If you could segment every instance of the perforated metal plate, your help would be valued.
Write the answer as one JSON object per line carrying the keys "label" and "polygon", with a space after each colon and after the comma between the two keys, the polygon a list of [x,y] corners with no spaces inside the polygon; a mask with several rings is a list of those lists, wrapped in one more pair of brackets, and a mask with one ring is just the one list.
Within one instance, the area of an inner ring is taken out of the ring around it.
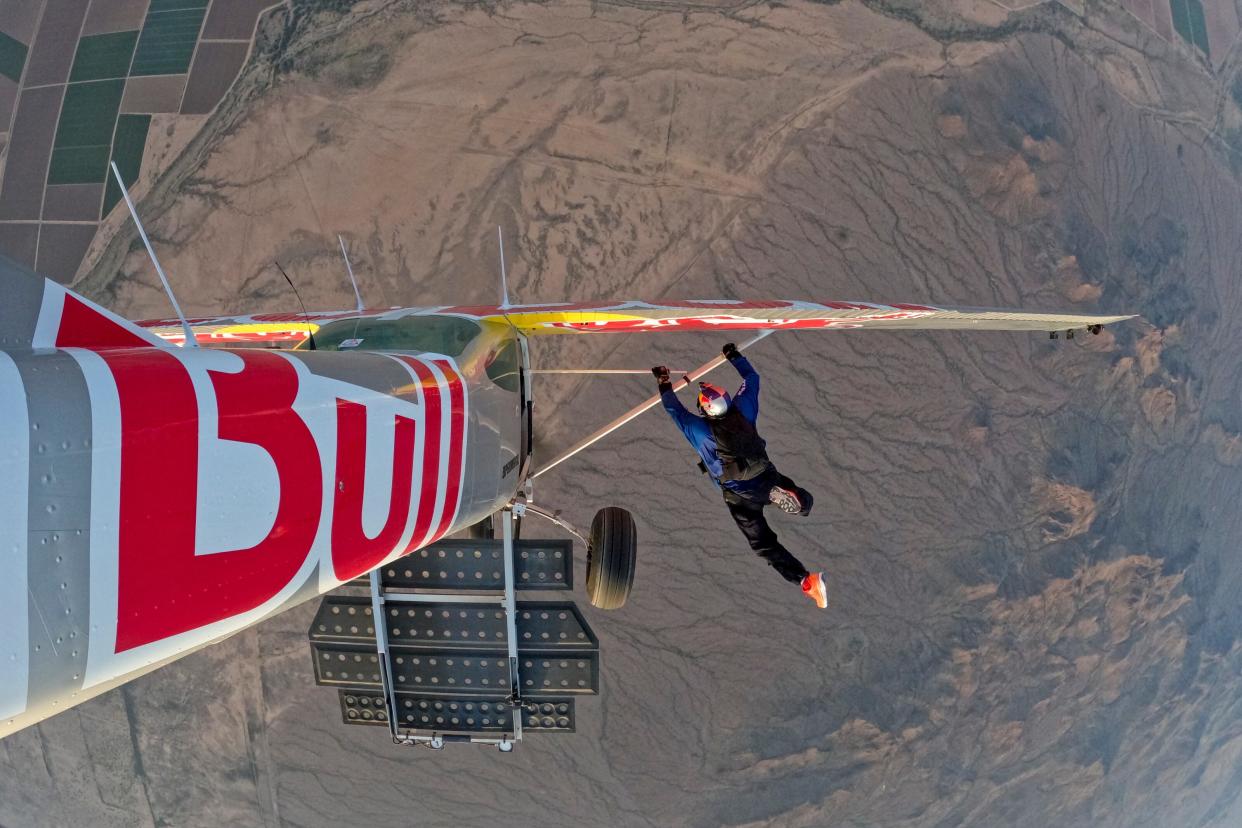
{"label": "perforated metal plate", "polygon": [[[385,608],[389,646],[394,651],[409,649],[477,649],[482,646],[507,646],[506,615],[502,608],[463,606],[459,604],[430,604],[404,605],[390,602]],[[598,648],[598,641],[575,605],[569,602],[517,602],[518,616],[516,620],[519,650],[530,647],[582,650]]]}
{"label": "perforated metal plate", "polygon": [[[442,541],[391,563],[380,570],[385,589],[503,590],[503,544],[502,540],[472,539]],[[572,542],[568,540],[540,540],[519,540],[515,542],[515,588],[519,590],[572,590]]]}
{"label": "perforated metal plate", "polygon": [[[398,727],[404,731],[470,734],[511,732],[512,710],[500,697],[419,696],[397,693]],[[559,732],[574,732],[576,725],[574,699],[558,698],[529,704],[521,712],[524,733]],[[387,725],[387,715],[380,693],[340,690],[339,695],[343,721],[348,724]]]}
{"label": "perforated metal plate", "polygon": [[397,695],[398,725],[404,730],[429,731],[441,733],[456,732],[508,732],[512,730],[512,719],[513,709],[497,697],[488,699],[453,697],[419,697],[401,693]]}
{"label": "perforated metal plate", "polygon": [[322,600],[311,625],[308,635],[311,641],[370,642],[374,650],[375,630],[372,621],[371,598],[363,596],[328,595]]}
{"label": "perforated metal plate", "polygon": [[519,652],[519,673],[521,680],[523,697],[541,698],[545,696],[572,694],[576,695],[599,694],[599,664],[597,651],[588,653],[540,652]]}
{"label": "perforated metal plate", "polygon": [[[509,682],[507,655],[501,652],[476,652],[445,650],[397,654],[393,655],[393,687],[398,690],[421,693],[493,693],[498,688],[507,692]],[[523,696],[598,694],[598,651],[572,653],[542,652],[520,652],[519,669]]]}
{"label": "perforated metal plate", "polygon": [[379,659],[373,643],[369,650],[365,646],[353,645],[325,644],[312,643],[312,652],[316,684],[327,686],[352,686],[361,688],[381,686]]}
{"label": "perforated metal plate", "polygon": [[[507,694],[509,687],[507,656],[503,651],[430,650],[392,654],[394,690],[424,695],[449,693],[471,695]],[[557,695],[581,695],[599,693],[599,663],[597,651],[571,653],[552,651],[521,652],[519,668],[523,695],[535,698]],[[378,657],[373,648],[369,651],[358,645],[313,642],[312,649],[317,684],[366,690],[381,687]]]}
{"label": "perforated metal plate", "polygon": [[424,694],[449,693],[465,693],[475,695],[499,694],[504,697],[509,691],[508,653],[499,650],[480,652],[446,650],[393,654],[393,687],[398,690]]}
{"label": "perforated metal plate", "polygon": [[[507,648],[507,631],[504,611],[501,607],[442,603],[403,603],[392,601],[385,606],[388,643],[393,652],[408,649],[478,649],[484,647]],[[530,647],[580,650],[598,648],[598,640],[573,602],[518,602],[517,632],[519,650]],[[309,630],[310,641],[370,644],[375,638],[370,598],[357,596],[329,596],[323,600]]]}
{"label": "perforated metal plate", "polygon": [[533,601],[516,603],[517,613],[516,625],[519,655],[529,648],[565,650],[598,649],[599,643],[595,634],[575,604],[571,602],[542,602]]}

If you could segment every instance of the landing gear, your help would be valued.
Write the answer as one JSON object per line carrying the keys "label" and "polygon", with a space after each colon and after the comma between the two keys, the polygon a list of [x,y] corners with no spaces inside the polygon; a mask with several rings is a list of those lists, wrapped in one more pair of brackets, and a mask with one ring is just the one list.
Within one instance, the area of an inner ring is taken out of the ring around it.
{"label": "landing gear", "polygon": [[593,520],[588,537],[584,537],[572,524],[561,518],[559,511],[549,511],[529,503],[522,502],[514,506],[517,514],[534,514],[552,522],[569,532],[586,546],[587,552],[586,588],[591,605],[601,609],[617,609],[624,605],[632,588],[636,565],[637,533],[632,514],[621,507],[607,507],[598,511]]}
{"label": "landing gear", "polygon": [[637,534],[634,520],[628,511],[619,507],[606,507],[597,513],[592,523],[587,546],[587,567],[586,588],[591,605],[601,609],[617,609],[624,605],[632,588],[636,565]]}

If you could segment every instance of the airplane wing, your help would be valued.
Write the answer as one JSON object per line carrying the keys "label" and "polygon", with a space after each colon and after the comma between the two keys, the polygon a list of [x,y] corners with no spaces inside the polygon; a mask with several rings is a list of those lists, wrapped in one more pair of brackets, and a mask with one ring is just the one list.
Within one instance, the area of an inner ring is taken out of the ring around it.
{"label": "airplane wing", "polygon": [[713,300],[671,300],[660,303],[634,302],[588,306],[516,306],[507,310],[508,320],[525,333],[684,331],[868,329],[1056,331],[1108,324],[1133,317],[1122,315],[1117,316],[964,308],[947,308],[915,304],[884,304],[850,301],[815,302],[790,300],[749,301]]}
{"label": "airplane wing", "polygon": [[[792,300],[737,301],[729,300],[666,300],[662,302],[561,303],[501,306],[453,306],[276,314],[190,319],[190,323],[200,342],[289,344],[299,342],[328,321],[359,318],[397,319],[412,315],[451,315],[501,322],[507,320],[526,335],[676,331],[810,330],[839,329],[1059,331],[1105,325],[1134,318],[1130,315],[1043,313],[1000,309],[950,308],[916,304],[885,304],[851,301],[816,302]],[[169,342],[180,342],[183,337],[179,321],[164,319],[137,323]]]}

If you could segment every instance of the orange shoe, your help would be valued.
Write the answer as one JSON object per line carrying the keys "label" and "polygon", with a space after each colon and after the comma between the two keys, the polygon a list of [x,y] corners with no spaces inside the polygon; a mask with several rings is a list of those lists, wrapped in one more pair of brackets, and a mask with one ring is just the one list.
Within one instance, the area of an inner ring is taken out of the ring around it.
{"label": "orange shoe", "polygon": [[806,576],[801,582],[802,592],[814,600],[820,609],[826,609],[828,605],[826,591],[826,587],[822,573],[813,573]]}

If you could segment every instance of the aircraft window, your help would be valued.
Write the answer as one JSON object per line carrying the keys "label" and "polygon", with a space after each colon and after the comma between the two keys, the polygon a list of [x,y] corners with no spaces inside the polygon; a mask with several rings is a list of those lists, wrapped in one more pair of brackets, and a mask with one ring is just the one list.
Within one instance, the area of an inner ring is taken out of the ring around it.
{"label": "aircraft window", "polygon": [[341,320],[325,324],[315,335],[316,348],[320,350],[383,350],[439,353],[451,357],[460,356],[467,346],[482,330],[476,322],[458,317],[429,315],[423,316],[413,315],[393,320],[373,319]]}
{"label": "aircraft window", "polygon": [[506,391],[517,393],[519,389],[519,365],[518,352],[516,340],[511,338],[490,354],[486,364],[486,374],[497,386]]}

